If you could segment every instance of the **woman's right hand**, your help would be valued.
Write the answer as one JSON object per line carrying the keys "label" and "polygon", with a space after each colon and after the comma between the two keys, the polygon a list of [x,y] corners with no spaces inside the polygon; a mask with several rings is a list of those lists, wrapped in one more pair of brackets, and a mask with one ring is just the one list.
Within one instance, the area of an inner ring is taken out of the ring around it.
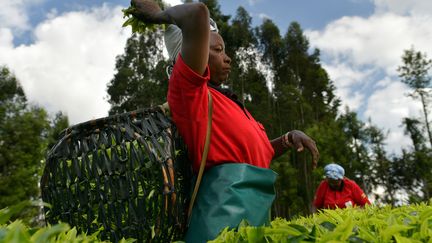
{"label": "woman's right hand", "polygon": [[165,23],[162,16],[162,11],[160,7],[155,1],[149,0],[132,0],[132,5],[136,8],[136,12],[132,13],[135,17],[147,23],[151,23],[156,24]]}

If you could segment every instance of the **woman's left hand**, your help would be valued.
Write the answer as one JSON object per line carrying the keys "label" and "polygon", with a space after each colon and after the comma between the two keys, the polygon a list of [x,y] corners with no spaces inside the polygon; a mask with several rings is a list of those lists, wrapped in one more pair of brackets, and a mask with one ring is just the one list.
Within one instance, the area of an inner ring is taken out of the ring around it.
{"label": "woman's left hand", "polygon": [[155,24],[162,23],[162,20],[161,15],[162,11],[158,4],[155,1],[151,0],[132,0],[132,4],[135,8],[136,9],[134,13],[132,13],[133,15],[142,21],[146,22],[147,23],[153,23]]}
{"label": "woman's left hand", "polygon": [[298,153],[303,151],[305,147],[311,152],[313,158],[312,165],[314,169],[316,168],[319,157],[319,152],[316,145],[315,141],[311,139],[311,138],[301,131],[297,130],[292,130],[285,135],[283,136],[287,136],[286,142],[289,147],[294,147]]}

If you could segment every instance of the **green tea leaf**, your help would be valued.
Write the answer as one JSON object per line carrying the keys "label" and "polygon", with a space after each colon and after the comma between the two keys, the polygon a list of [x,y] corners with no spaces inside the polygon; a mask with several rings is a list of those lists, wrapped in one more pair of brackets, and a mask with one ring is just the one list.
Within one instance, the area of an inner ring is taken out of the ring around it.
{"label": "green tea leaf", "polygon": [[409,238],[404,237],[399,235],[395,235],[394,238],[396,243],[414,243],[419,242],[419,243],[423,241],[420,241]]}
{"label": "green tea leaf", "polygon": [[401,232],[404,232],[408,230],[414,228],[410,226],[401,225],[397,224],[398,225],[392,225],[388,227],[381,233],[383,241],[385,242],[389,242],[393,236],[399,236]]}
{"label": "green tea leaf", "polygon": [[432,226],[430,229],[429,222],[430,219],[424,219],[420,226],[420,229],[419,234],[421,239],[432,239]]}
{"label": "green tea leaf", "polygon": [[4,241],[1,242],[16,243],[22,243],[31,242],[29,233],[26,231],[28,230],[26,226],[19,220],[17,220],[7,226],[7,231],[8,231],[4,238]]}
{"label": "green tea leaf", "polygon": [[31,238],[31,241],[35,243],[46,243],[51,237],[55,237],[59,233],[68,231],[71,228],[66,224],[59,224],[52,226],[39,229]]}
{"label": "green tea leaf", "polygon": [[13,206],[0,209],[0,225],[4,224],[8,221],[9,221],[12,216],[17,214],[19,213],[25,208],[31,205],[30,201],[24,201],[20,203]]}
{"label": "green tea leaf", "polygon": [[65,235],[66,240],[71,241],[75,240],[77,235],[77,231],[75,227],[72,228],[72,229],[67,232],[66,237]]}

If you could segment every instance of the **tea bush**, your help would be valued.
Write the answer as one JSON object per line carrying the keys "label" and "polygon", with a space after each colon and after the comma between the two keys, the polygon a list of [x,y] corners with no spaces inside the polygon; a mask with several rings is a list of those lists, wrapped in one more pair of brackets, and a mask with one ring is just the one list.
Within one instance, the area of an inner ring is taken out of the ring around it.
{"label": "tea bush", "polygon": [[[237,230],[225,228],[221,233],[212,243],[265,242],[432,242],[432,204],[421,203],[393,208],[389,206],[380,207],[370,206],[363,209],[357,208],[330,210],[323,210],[308,217],[299,217],[290,221],[280,218],[275,219],[266,227],[255,227],[249,226],[244,221]],[[37,228],[27,227],[20,219],[10,222],[11,216],[29,206],[28,201],[14,206],[0,210],[0,242],[36,242],[40,243],[51,242],[106,242],[99,239],[99,232],[88,235],[84,233],[78,233],[76,229],[64,223]],[[121,243],[134,242],[134,239],[121,239]]]}
{"label": "tea bush", "polygon": [[[22,203],[9,207],[0,210],[0,243],[8,243],[12,242],[17,243],[44,243],[48,242],[53,243],[58,243],[71,242],[75,243],[106,242],[99,239],[99,232],[96,232],[90,235],[83,233],[78,234],[76,228],[71,228],[68,224],[62,223],[54,225],[49,225],[45,227],[35,228],[31,228],[29,227],[19,219],[12,222],[10,222],[10,218],[24,209],[32,205],[30,202],[22,202]],[[134,242],[133,239],[123,239],[119,242],[123,243]]]}
{"label": "tea bush", "polygon": [[271,222],[270,226],[266,227],[255,227],[249,226],[245,223],[236,230],[225,229],[212,243],[247,242],[432,242],[432,206],[427,204],[418,204],[393,208],[389,206],[382,207],[370,206],[363,209],[358,208],[354,208],[331,210],[323,210],[308,217],[301,217],[289,221],[279,218]]}

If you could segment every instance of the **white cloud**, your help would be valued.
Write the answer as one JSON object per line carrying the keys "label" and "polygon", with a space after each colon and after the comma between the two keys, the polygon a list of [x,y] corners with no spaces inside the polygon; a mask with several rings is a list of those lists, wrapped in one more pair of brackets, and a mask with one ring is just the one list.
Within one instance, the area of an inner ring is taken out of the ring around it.
{"label": "white cloud", "polygon": [[417,50],[424,52],[431,58],[432,48],[430,41],[432,37],[432,1],[375,0],[376,8],[374,14],[366,18],[353,16],[341,18],[328,24],[323,31],[304,31],[310,41],[312,47],[320,48],[324,66],[337,88],[337,93],[342,99],[343,104],[348,104],[350,108],[364,113],[360,115],[366,120],[369,116],[373,123],[384,130],[390,130],[387,141],[389,152],[400,152],[400,148],[410,145],[410,139],[403,134],[403,129],[400,125],[403,117],[412,116],[419,116],[419,105],[405,95],[408,88],[401,83],[397,76],[397,67],[402,65],[402,59],[403,51],[413,46]]}
{"label": "white cloud", "polygon": [[375,13],[379,14],[385,12],[390,12],[403,15],[408,14],[414,15],[421,14],[425,14],[429,15],[432,11],[432,1],[426,0],[408,0],[410,1],[404,0],[373,0],[375,7]]}
{"label": "white cloud", "polygon": [[[323,66],[326,71],[331,74],[331,78],[337,88],[336,95],[340,97],[342,102],[342,107],[348,106],[351,110],[358,110],[365,100],[365,95],[360,92],[362,84],[367,83],[364,81],[369,79],[368,77],[372,71],[362,71],[354,69],[344,63],[334,63],[330,65],[323,64]],[[353,87],[358,87],[357,89],[353,89]]]}
{"label": "white cloud", "polygon": [[431,16],[420,16],[416,17],[402,16],[391,14],[385,14],[377,16],[372,16],[368,18],[352,17],[344,17],[327,25],[324,31],[320,32],[316,31],[307,31],[306,33],[309,37],[312,45],[321,49],[324,55],[328,55],[333,60],[342,60],[347,62],[351,65],[359,66],[364,65],[371,65],[377,68],[381,68],[393,75],[400,62],[404,49],[408,49],[413,45],[417,49],[432,53],[432,46],[428,43],[432,38],[432,20]]}
{"label": "white cloud", "polygon": [[341,98],[342,103],[340,107],[342,111],[347,105],[351,110],[357,111],[364,103],[365,99],[365,95],[362,93],[358,91],[352,90],[348,88],[339,88],[335,91],[335,95],[336,95]]}
{"label": "white cloud", "polygon": [[247,1],[250,6],[253,6],[257,3],[261,1],[262,0],[247,0]]}
{"label": "white cloud", "polygon": [[[72,124],[86,121],[90,119],[106,116],[109,105],[104,99],[106,95],[106,85],[113,77],[115,65],[115,57],[123,52],[126,40],[130,35],[130,29],[121,27],[123,21],[121,7],[110,8],[105,6],[86,11],[65,13],[59,16],[48,19],[38,25],[34,31],[34,43],[29,45],[22,45],[14,47],[12,43],[11,31],[7,29],[1,29],[0,48],[0,65],[7,65],[15,74],[22,84],[25,92],[30,101],[35,102],[47,108],[49,112],[65,111],[69,117]],[[9,33],[5,38],[3,33]]]}
{"label": "white cloud", "polygon": [[42,2],[44,0],[0,0],[0,27],[7,28],[14,28],[21,31],[29,28],[27,12],[28,7]]}
{"label": "white cloud", "polygon": [[354,68],[350,66],[345,63],[341,63],[336,62],[329,64],[323,64],[324,69],[328,71],[328,72],[332,74],[332,79],[338,87],[348,88],[362,83],[373,72],[373,70],[359,70]]}
{"label": "white cloud", "polygon": [[409,138],[405,137],[403,133],[404,128],[401,126],[403,117],[419,117],[421,106],[419,102],[415,101],[411,98],[406,96],[408,88],[402,83],[396,80],[395,80],[383,89],[376,90],[369,98],[367,108],[365,112],[365,116],[370,117],[373,124],[377,125],[378,127],[388,129],[391,131],[387,140],[387,150],[391,152],[400,152],[400,148],[409,146],[412,144]]}
{"label": "white cloud", "polygon": [[272,19],[270,16],[264,13],[259,13],[258,15],[259,19],[263,20],[268,19]]}
{"label": "white cloud", "polygon": [[4,0],[0,1],[0,22],[3,28],[4,27],[9,27],[21,29],[26,29],[28,24],[28,19],[26,13],[25,13],[23,8],[21,8],[22,3],[20,2],[16,2]]}
{"label": "white cloud", "polygon": [[11,30],[7,28],[0,28],[0,48],[2,47],[6,48],[10,48],[12,47],[13,35]]}

